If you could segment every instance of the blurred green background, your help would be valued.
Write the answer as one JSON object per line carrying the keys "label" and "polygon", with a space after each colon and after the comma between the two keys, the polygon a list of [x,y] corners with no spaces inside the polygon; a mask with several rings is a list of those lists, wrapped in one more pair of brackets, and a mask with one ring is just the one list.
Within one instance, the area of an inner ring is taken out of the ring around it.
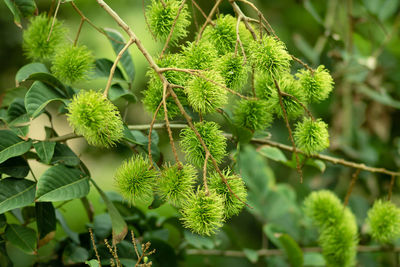
{"label": "blurred green background", "polygon": [[[309,0],[281,0],[277,1],[252,1],[258,6],[292,54],[300,58],[313,67],[323,64],[330,70],[336,84],[334,92],[328,100],[311,108],[316,118],[320,117],[330,125],[331,147],[326,153],[358,162],[398,171],[400,164],[400,0],[331,0],[327,1]],[[294,203],[300,203],[310,191],[325,188],[333,190],[342,200],[347,191],[353,170],[344,167],[327,164],[325,171],[311,166],[304,166],[305,180],[301,185],[294,169],[261,156],[248,146],[241,155],[238,169],[260,183],[278,196],[274,198],[272,193],[265,199],[257,195],[261,206],[268,205],[261,210],[247,210],[231,220],[220,235],[212,240],[224,244],[216,247],[221,249],[246,247],[257,250],[265,244],[265,226],[275,220],[278,225],[286,221],[288,232],[302,224],[299,207],[284,202],[291,198]],[[0,92],[15,85],[14,77],[17,70],[28,62],[24,57],[21,49],[22,31],[14,24],[12,15],[2,1],[0,8]],[[76,154],[80,156],[90,170],[93,177],[104,190],[114,190],[113,175],[116,167],[131,154],[126,148],[118,147],[111,151],[89,148],[83,138],[67,141]],[[390,177],[361,171],[359,180],[350,199],[350,206],[357,217],[361,231],[360,240],[366,244],[370,242],[363,229],[366,213],[374,199],[386,196]],[[108,2],[132,28],[147,49],[154,56],[159,55],[163,44],[155,42],[146,29],[141,0],[120,0]],[[115,55],[107,39],[85,23],[79,41],[93,50],[96,58],[114,59]],[[92,0],[76,0],[76,5],[99,27],[119,29],[113,20]],[[78,232],[86,231],[87,216],[80,201],[71,201],[61,208],[71,229]],[[143,56],[133,45],[130,49],[136,69],[133,92],[140,100],[142,91],[146,86],[146,73],[148,66]],[[187,256],[185,266],[192,266],[197,261],[213,266],[223,265],[244,266],[251,263],[246,259],[218,257]],[[69,4],[62,4],[57,18],[64,20],[70,30],[69,36],[72,41],[79,26],[80,18]],[[359,254],[360,266],[387,266],[394,263],[393,258],[389,253]],[[151,118],[139,102],[128,107],[128,124],[145,124],[150,122]],[[44,135],[43,125],[50,125],[45,116],[41,116],[32,123],[30,137],[41,139]],[[288,144],[287,132],[282,122],[276,122],[271,129],[272,139]],[[165,131],[161,129],[159,146],[165,161],[173,158]],[[158,218],[177,216],[177,211],[169,205],[165,205],[149,212],[158,214]],[[57,116],[55,127],[59,134],[65,134],[71,131],[64,116]],[[88,197],[94,205],[97,214],[104,213],[104,207],[93,189]],[[104,87],[106,80],[77,84],[76,88]],[[39,0],[37,4],[40,11],[45,13],[52,1]],[[40,176],[47,167],[32,161],[36,176]],[[234,13],[226,0],[220,7],[220,13]],[[281,205],[288,205],[293,214],[276,214]],[[215,1],[198,1],[205,11],[209,11]],[[285,266],[283,260],[272,258],[267,261],[272,266]],[[397,179],[394,191],[393,201],[400,205]],[[241,5],[246,14],[257,18],[257,14],[245,6]],[[192,40],[196,30],[193,22],[188,40]],[[314,244],[298,235],[303,245]],[[283,200],[279,194],[284,191],[291,196]],[[291,235],[304,234],[300,231],[292,230]],[[203,23],[202,15],[196,12],[197,19]],[[121,109],[125,109],[125,103],[118,103]],[[58,229],[58,235],[63,236],[62,229]],[[267,262],[259,260],[261,266]],[[55,115],[57,106],[52,108]],[[148,212],[143,204],[142,210]],[[230,152],[235,153],[235,146]]]}

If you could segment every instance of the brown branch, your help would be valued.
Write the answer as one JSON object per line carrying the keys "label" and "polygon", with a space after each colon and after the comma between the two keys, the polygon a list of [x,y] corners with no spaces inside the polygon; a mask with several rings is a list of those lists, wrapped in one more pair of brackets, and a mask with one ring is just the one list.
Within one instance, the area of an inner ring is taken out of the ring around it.
{"label": "brown branch", "polygon": [[83,24],[84,24],[85,20],[86,19],[81,18],[81,20],[79,26],[74,42],[74,46],[76,46],[81,32]]}
{"label": "brown branch", "polygon": [[81,137],[83,137],[74,133],[70,133],[65,135],[50,138],[47,140],[46,141],[58,142],[62,142],[72,139]]}
{"label": "brown branch", "polygon": [[239,29],[240,23],[242,19],[242,17],[240,14],[237,20],[236,29],[236,36],[235,51],[235,56],[237,56],[238,48],[238,44],[240,45],[244,60],[243,65],[247,62],[247,59],[244,47],[242,42],[240,38]]}
{"label": "brown branch", "polygon": [[344,203],[344,207],[346,207],[348,203],[350,196],[353,190],[355,184],[358,178],[359,174],[361,170],[360,169],[356,169],[356,171],[357,172],[353,173],[351,182],[350,183],[348,190],[345,197]]}
{"label": "brown branch", "polygon": [[230,3],[238,17],[241,16],[246,27],[250,32],[254,40],[257,40],[257,36],[254,30],[251,26],[248,19],[237,4],[236,4],[235,0],[229,0]]}
{"label": "brown branch", "polygon": [[176,16],[171,27],[171,29],[169,33],[165,44],[160,55],[160,57],[162,57],[169,44],[170,40],[171,40],[174,29],[180,14],[185,4],[186,0],[183,0],[179,8]]}
{"label": "brown branch", "polygon": [[276,79],[274,79],[274,82],[278,93],[279,99],[279,103],[283,113],[285,123],[288,130],[290,140],[292,144],[296,160],[296,168],[298,173],[300,177],[300,183],[304,182],[303,181],[303,177],[302,170],[300,166],[299,158],[297,152],[296,146],[294,141],[291,128],[289,122],[286,110],[283,103],[282,96],[282,92]]}
{"label": "brown branch", "polygon": [[112,80],[117,66],[120,60],[125,52],[129,47],[131,45],[135,42],[135,39],[131,38],[130,38],[123,48],[121,49],[116,58],[111,68],[108,80],[103,94],[107,99],[108,95],[108,92],[111,86]]}
{"label": "brown branch", "polygon": [[388,201],[390,201],[392,196],[392,193],[395,181],[395,177],[396,177],[395,175],[391,175],[391,179],[388,192]]}
{"label": "brown branch", "polygon": [[202,26],[198,34],[196,41],[197,42],[201,39],[202,35],[203,32],[208,24],[209,23],[212,21],[212,18],[217,10],[219,5],[221,4],[222,0],[217,0],[215,4],[206,19],[206,20]]}
{"label": "brown branch", "polygon": [[[196,2],[195,0],[191,0],[193,5],[197,8],[206,20],[207,20],[207,16],[203,10],[201,8]],[[210,24],[213,26],[215,26],[215,23],[213,21],[209,21],[209,25]],[[194,14],[194,11],[193,12]]]}
{"label": "brown branch", "polygon": [[61,2],[61,0],[58,0],[58,1],[54,15],[52,21],[51,27],[47,38],[47,42],[49,42],[51,35],[51,34],[53,30],[57,14],[58,14],[58,12]]}
{"label": "brown branch", "polygon": [[148,29],[152,36],[155,41],[156,39],[156,38],[153,32],[152,31],[148,21],[146,13],[145,4],[144,0],[142,0],[142,9],[144,16],[145,22],[148,28]]}
{"label": "brown branch", "polygon": [[149,129],[148,138],[148,153],[149,161],[152,167],[153,167],[153,163],[151,150],[152,134],[153,127],[156,120],[157,115],[160,109],[163,104],[163,101],[161,101],[158,106],[155,112],[154,113]]}

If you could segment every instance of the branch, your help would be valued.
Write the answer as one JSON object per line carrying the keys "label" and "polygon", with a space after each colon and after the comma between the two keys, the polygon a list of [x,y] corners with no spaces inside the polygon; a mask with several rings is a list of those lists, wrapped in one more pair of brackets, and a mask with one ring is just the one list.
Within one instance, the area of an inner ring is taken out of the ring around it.
{"label": "branch", "polygon": [[217,10],[219,5],[221,4],[222,0],[217,0],[214,6],[210,12],[204,23],[201,28],[198,34],[196,42],[197,42],[201,39],[202,35],[203,32],[208,24],[209,23],[212,21],[212,18]]}
{"label": "branch", "polygon": [[83,136],[77,135],[74,133],[70,133],[65,135],[49,138],[49,139],[45,141],[59,142],[63,142],[68,140],[78,138]]}
{"label": "branch", "polygon": [[[229,0],[229,1],[233,8],[236,14],[240,17],[240,16],[242,17],[246,27],[250,32],[254,40],[257,40],[257,36],[254,30],[251,26],[248,19],[237,4],[236,4],[234,0]],[[258,12],[260,13],[259,10]]]}

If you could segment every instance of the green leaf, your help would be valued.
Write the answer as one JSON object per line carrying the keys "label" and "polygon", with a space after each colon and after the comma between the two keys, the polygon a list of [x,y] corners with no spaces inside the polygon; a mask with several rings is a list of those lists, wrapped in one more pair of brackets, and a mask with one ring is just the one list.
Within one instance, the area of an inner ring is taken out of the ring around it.
{"label": "green leaf", "polygon": [[[104,58],[100,58],[95,61],[95,68],[93,74],[93,78],[108,78],[110,74],[110,70],[112,67],[113,63],[111,60]],[[121,69],[117,66],[117,68],[116,68],[113,76],[113,80],[122,81],[126,82],[123,76]]]}
{"label": "green leaf", "polygon": [[0,228],[2,228],[6,225],[7,221],[7,219],[5,215],[4,214],[0,214]]}
{"label": "green leaf", "polygon": [[157,194],[154,194],[154,198],[153,201],[148,208],[149,209],[156,209],[162,205],[166,202],[166,200],[162,198]]}
{"label": "green leaf", "polygon": [[37,242],[36,233],[33,229],[23,226],[14,224],[10,224],[6,227],[5,232],[5,238],[12,244],[29,254],[34,254],[36,251],[36,246]]}
{"label": "green leaf", "polygon": [[28,113],[32,118],[35,118],[42,113],[43,110],[49,103],[57,100],[62,102],[66,105],[68,104],[67,97],[64,93],[41,82],[35,81],[30,88],[27,93],[25,97],[25,106]]}
{"label": "green leaf", "polygon": [[0,180],[0,214],[10,210],[26,206],[34,202],[35,193],[36,187],[36,183],[25,179],[7,178]]}
{"label": "green leaf", "polygon": [[121,215],[114,205],[109,199],[107,196],[95,182],[91,179],[92,184],[93,184],[99,193],[105,204],[107,208],[109,214],[111,218],[113,234],[113,242],[118,243],[125,238],[126,235],[128,231],[128,227],[126,223]]}
{"label": "green leaf", "polygon": [[251,263],[255,264],[258,260],[259,257],[257,252],[256,250],[244,248],[243,251],[245,254],[247,258]]}
{"label": "green leaf", "polygon": [[5,3],[10,10],[14,16],[14,22],[18,27],[22,28],[21,21],[21,17],[23,18],[31,16],[34,14],[37,8],[34,0],[4,0]]}
{"label": "green leaf", "polygon": [[38,142],[33,144],[34,147],[39,157],[42,161],[43,163],[50,164],[51,161],[54,153],[56,142],[44,141],[40,141]]}
{"label": "green leaf", "polygon": [[26,141],[20,138],[13,132],[9,130],[0,130],[0,163],[2,163],[8,159],[14,157],[19,156],[29,151],[32,145],[32,141],[30,140]]}
{"label": "green leaf", "polygon": [[19,87],[7,89],[4,94],[4,96],[3,100],[1,104],[1,107],[6,107],[10,105],[16,98],[24,98],[26,93],[28,90],[26,87],[20,86]]}
{"label": "green leaf", "polygon": [[372,99],[382,104],[398,109],[400,109],[400,101],[394,99],[388,94],[386,90],[382,90],[379,92],[372,89],[367,86],[361,84],[355,87],[359,92],[360,92]]}
{"label": "green leaf", "polygon": [[293,39],[296,46],[303,54],[304,56],[314,64],[315,64],[319,61],[319,57],[317,53],[314,49],[308,42],[307,40],[303,38],[304,37],[299,34],[294,34]]}
{"label": "green leaf", "polygon": [[319,24],[323,24],[323,21],[318,13],[315,9],[311,1],[309,0],[305,0],[303,3],[304,7],[312,16]]}
{"label": "green leaf", "polygon": [[32,74],[28,77],[25,79],[28,80],[39,81],[51,86],[52,87],[60,89],[64,92],[66,96],[71,97],[70,93],[61,81],[60,81],[54,76],[48,73],[42,72],[37,72],[39,73],[34,73]]}
{"label": "green leaf", "polygon": [[325,171],[326,167],[326,166],[325,162],[321,161],[322,160],[312,159],[308,159],[305,164],[316,168],[322,173]]}
{"label": "green leaf", "polygon": [[258,150],[259,153],[264,156],[272,160],[280,162],[284,162],[288,160],[287,159],[283,152],[279,149],[274,147],[264,146],[262,148]]}
{"label": "green leaf", "polygon": [[189,244],[196,248],[201,249],[212,249],[216,246],[215,245],[211,238],[205,236],[201,236],[190,232],[190,231],[185,230],[184,233],[184,237],[188,244]]}
{"label": "green leaf", "polygon": [[44,64],[35,62],[36,63],[31,63],[26,65],[19,69],[15,77],[17,85],[22,82],[28,79],[29,76],[35,73],[49,73],[49,72],[47,68]]}
{"label": "green leaf", "polygon": [[398,9],[400,2],[399,0],[386,0],[381,6],[378,14],[378,18],[382,21],[384,21],[391,17],[392,16],[397,12],[398,12]]}
{"label": "green leaf", "polygon": [[94,259],[93,259],[89,261],[84,262],[86,263],[85,264],[89,265],[91,267],[98,267],[100,266],[98,261]]}
{"label": "green leaf", "polygon": [[51,164],[57,164],[57,163],[69,166],[75,166],[79,165],[80,161],[79,157],[66,145],[64,144],[56,143],[53,156],[51,162]]}
{"label": "green leaf", "polygon": [[118,84],[113,84],[115,85],[112,85],[108,93],[108,97],[111,101],[115,101],[120,98],[124,98],[127,101],[131,103],[135,103],[137,100],[134,94],[131,92],[123,88]]}
{"label": "green leaf", "polygon": [[53,232],[56,231],[56,221],[55,210],[52,203],[50,202],[36,202],[35,205],[35,209],[37,228],[39,236],[40,240],[41,239],[45,238],[48,234]]}
{"label": "green leaf", "polygon": [[63,216],[57,209],[55,212],[57,221],[59,222],[64,231],[68,236],[71,240],[78,244],[80,243],[79,237],[78,233],[75,232],[70,229]]}
{"label": "green leaf", "polygon": [[0,164],[0,173],[6,174],[13,177],[18,178],[23,178],[27,176],[29,172],[30,169],[28,164],[26,160],[23,158],[19,156],[20,157],[14,157],[7,160]]}
{"label": "green leaf", "polygon": [[326,266],[326,263],[324,258],[322,254],[321,253],[311,252],[305,252],[304,255],[304,266]]}
{"label": "green leaf", "polygon": [[[130,56],[129,50],[126,50],[122,56],[120,62],[127,75],[129,82],[132,83],[134,79],[135,75],[135,70],[131,55]],[[109,38],[110,41],[115,53],[118,54],[122,49],[125,45],[125,41],[122,35],[117,31],[113,29],[105,29],[106,33],[112,38]]]}
{"label": "green leaf", "polygon": [[62,256],[64,265],[73,265],[78,263],[82,263],[87,261],[89,257],[89,252],[83,247],[77,245],[73,243],[69,243],[64,250]]}
{"label": "green leaf", "polygon": [[301,249],[297,243],[292,237],[287,234],[282,234],[278,236],[278,239],[281,245],[281,248],[284,250],[289,262],[292,267],[302,267],[304,262],[303,255],[303,253]]}
{"label": "green leaf", "polygon": [[44,174],[40,178],[37,185],[36,197],[36,201],[64,201],[83,197],[88,194],[90,189],[88,179],[83,173],[76,169],[70,168],[63,165],[57,165],[46,170]]}
{"label": "green leaf", "polygon": [[123,140],[124,140],[131,143],[140,145],[144,146],[145,144],[145,143],[138,141],[136,137],[133,132],[130,131],[128,127],[124,124],[123,136]]}
{"label": "green leaf", "polygon": [[100,240],[104,240],[104,239],[109,237],[109,236],[112,232],[112,224],[110,215],[106,213],[102,214],[98,214],[100,215],[95,216],[93,224],[93,229],[94,233]]}
{"label": "green leaf", "polygon": [[18,124],[22,124],[30,121],[30,119],[25,108],[24,99],[22,98],[16,98],[9,106],[7,110],[7,120],[9,125],[12,126]]}

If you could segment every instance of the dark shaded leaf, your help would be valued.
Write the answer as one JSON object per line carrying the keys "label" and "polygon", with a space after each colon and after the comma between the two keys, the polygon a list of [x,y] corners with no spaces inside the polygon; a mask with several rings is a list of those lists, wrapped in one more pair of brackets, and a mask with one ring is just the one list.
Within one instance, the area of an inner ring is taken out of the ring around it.
{"label": "dark shaded leaf", "polygon": [[3,173],[16,178],[23,178],[27,176],[30,170],[29,166],[27,162],[24,158],[20,157],[13,157],[0,164],[0,173]]}
{"label": "dark shaded leaf", "polygon": [[36,233],[33,229],[23,226],[14,224],[10,224],[6,227],[5,232],[5,238],[12,244],[29,254],[34,254],[36,251],[36,246],[37,242]]}
{"label": "dark shaded leaf", "polygon": [[0,214],[10,210],[26,206],[33,203],[35,194],[36,187],[36,183],[28,180],[22,179],[11,178],[8,178],[0,180]]}
{"label": "dark shaded leaf", "polygon": [[79,165],[80,161],[80,160],[77,156],[67,145],[59,143],[56,143],[53,156],[51,162],[51,164],[57,164],[57,163],[69,166],[75,166]]}

